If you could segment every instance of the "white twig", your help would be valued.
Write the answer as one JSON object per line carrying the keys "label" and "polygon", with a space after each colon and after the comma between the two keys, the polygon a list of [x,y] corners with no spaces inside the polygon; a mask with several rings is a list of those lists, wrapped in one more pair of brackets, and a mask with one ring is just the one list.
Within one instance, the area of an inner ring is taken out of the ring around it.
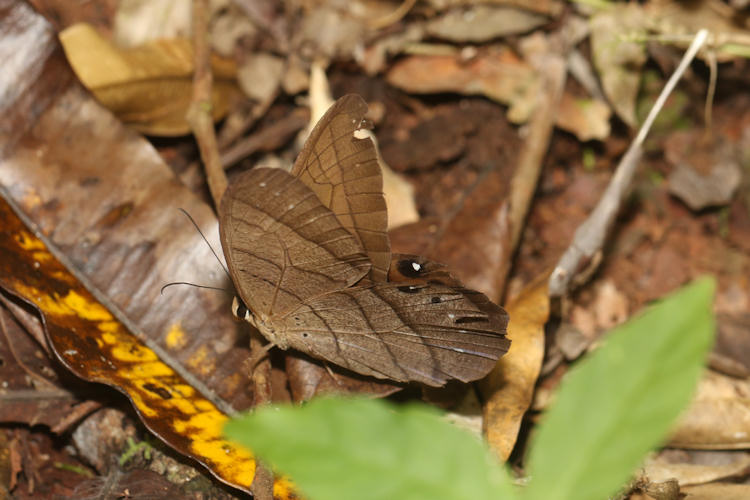
{"label": "white twig", "polygon": [[592,258],[602,247],[609,229],[614,221],[623,199],[629,188],[643,151],[642,145],[656,117],[681,77],[707,39],[708,31],[703,29],[697,33],[679,65],[665,86],[629,148],[622,158],[606,190],[595,209],[587,219],[577,230],[572,243],[560,259],[550,278],[549,287],[550,296],[557,297],[564,295],[569,289],[572,278],[590,263]]}

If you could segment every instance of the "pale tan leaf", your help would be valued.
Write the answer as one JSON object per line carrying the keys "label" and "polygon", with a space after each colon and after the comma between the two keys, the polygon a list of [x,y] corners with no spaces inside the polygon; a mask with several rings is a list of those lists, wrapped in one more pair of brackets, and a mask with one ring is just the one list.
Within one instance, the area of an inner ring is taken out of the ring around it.
{"label": "pale tan leaf", "polygon": [[[161,40],[130,49],[117,48],[98,34],[94,28],[86,24],[76,24],[60,33],[60,39],[70,63],[79,78],[101,103],[115,113],[122,121],[147,134],[170,136],[186,134],[191,130],[185,118],[192,94],[193,52],[190,41],[186,39]],[[214,120],[218,120],[226,114],[231,100],[238,91],[235,81],[236,69],[232,61],[214,56],[212,60],[214,79],[212,107]]]}
{"label": "pale tan leaf", "polygon": [[491,373],[480,382],[480,389],[486,401],[484,412],[484,424],[487,440],[500,459],[506,461],[515,445],[522,419],[532,402],[535,386],[541,367],[544,354],[544,326],[549,316],[549,302],[547,286],[547,273],[526,288],[506,306],[511,319],[508,328],[508,336],[512,342],[510,350],[498,363]]}
{"label": "pale tan leaf", "polygon": [[594,64],[598,72],[604,92],[618,115],[624,122],[632,127],[636,125],[635,105],[641,79],[641,69],[647,58],[645,44],[641,41],[635,41],[631,39],[645,31],[643,10],[636,4],[614,4],[611,8],[597,12],[591,19],[591,35],[590,39]]}

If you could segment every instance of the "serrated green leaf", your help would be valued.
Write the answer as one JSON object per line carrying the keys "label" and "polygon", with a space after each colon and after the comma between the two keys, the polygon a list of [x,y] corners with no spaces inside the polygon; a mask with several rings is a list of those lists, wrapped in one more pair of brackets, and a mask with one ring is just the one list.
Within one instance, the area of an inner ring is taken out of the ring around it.
{"label": "serrated green leaf", "polygon": [[289,475],[310,500],[388,499],[409,500],[512,499],[517,498],[504,471],[492,458],[483,443],[477,438],[447,422],[434,410],[424,405],[396,406],[379,400],[321,398],[301,407],[267,407],[228,423],[224,430],[228,437],[252,449],[278,471]]}
{"label": "serrated green leaf", "polygon": [[581,362],[569,372],[561,386],[556,403],[544,417],[532,446],[528,463],[531,480],[522,497],[529,499],[564,500],[602,500],[621,487],[649,450],[661,444],[678,414],[689,402],[703,367],[705,357],[713,341],[714,327],[712,301],[715,284],[711,278],[704,278],[696,281],[651,307],[638,317],[619,327],[609,335],[604,345]]}

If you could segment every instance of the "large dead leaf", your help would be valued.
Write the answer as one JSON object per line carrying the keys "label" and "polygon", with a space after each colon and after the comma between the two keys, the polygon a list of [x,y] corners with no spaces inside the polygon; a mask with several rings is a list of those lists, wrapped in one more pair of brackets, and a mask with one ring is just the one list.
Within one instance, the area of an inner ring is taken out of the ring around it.
{"label": "large dead leaf", "polygon": [[[101,103],[116,114],[120,119],[143,133],[167,136],[183,135],[190,131],[186,116],[192,95],[193,53],[191,42],[186,38],[152,41],[135,48],[123,49],[117,47],[99,35],[94,28],[86,24],[76,24],[60,32],[60,38],[69,61],[77,75],[86,87],[90,89]],[[212,115],[215,120],[221,119],[227,112],[231,102],[238,92],[235,82],[236,69],[233,61],[213,55],[212,64],[214,79],[212,98]]]}

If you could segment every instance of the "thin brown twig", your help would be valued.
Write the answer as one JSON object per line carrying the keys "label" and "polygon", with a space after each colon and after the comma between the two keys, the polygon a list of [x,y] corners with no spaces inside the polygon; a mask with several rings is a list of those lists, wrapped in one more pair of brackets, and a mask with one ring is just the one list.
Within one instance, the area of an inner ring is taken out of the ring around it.
{"label": "thin brown twig", "polygon": [[[208,18],[208,0],[193,0],[193,19],[195,58],[194,92],[188,119],[199,146],[206,171],[208,184],[214,203],[218,207],[228,183],[221,163],[211,111],[212,79],[210,64],[207,30]],[[257,500],[272,500],[273,475],[262,463],[256,462],[255,478],[250,489]],[[258,364],[251,377],[255,383],[256,399],[268,399],[270,383],[270,360]],[[251,334],[251,349],[256,350],[261,342],[260,334],[254,330]]]}
{"label": "thin brown twig", "polygon": [[212,87],[213,81],[210,60],[210,50],[207,31],[208,19],[208,0],[193,0],[194,59],[195,69],[193,83],[193,95],[187,118],[199,147],[206,173],[208,185],[214,202],[217,207],[227,186],[227,179],[221,164],[213,121],[212,112]]}
{"label": "thin brown twig", "polygon": [[221,155],[222,164],[227,168],[256,152],[261,151],[269,151],[274,150],[288,142],[292,135],[299,131],[308,123],[309,117],[309,112],[305,109],[296,109],[288,115],[277,122],[239,141],[229,148],[226,149]]}
{"label": "thin brown twig", "polygon": [[[508,217],[510,228],[509,242],[510,248],[509,256],[517,248],[524,228],[524,222],[530,208],[541,172],[544,158],[548,150],[567,75],[565,59],[561,52],[567,44],[562,40],[557,46],[559,51],[537,50],[529,56],[531,63],[538,73],[541,83],[539,87],[538,104],[528,124],[528,133],[519,156],[517,169],[512,178],[509,193],[509,212]],[[505,283],[510,267],[510,259],[506,258],[497,278],[498,282],[497,290],[505,290]],[[503,297],[495,297],[493,299],[498,301]]]}
{"label": "thin brown twig", "polygon": [[700,30],[696,35],[678,67],[670,78],[635,138],[621,160],[605,192],[594,210],[584,223],[577,229],[573,241],[558,262],[550,278],[549,292],[551,297],[560,297],[568,291],[573,277],[597,263],[596,255],[600,253],[607,235],[613,223],[628,190],[643,152],[642,145],[656,117],[684,72],[706,40],[708,34],[707,30]]}
{"label": "thin brown twig", "polygon": [[524,220],[529,210],[542,168],[543,160],[548,148],[566,79],[566,67],[565,62],[561,56],[556,54],[546,54],[534,65],[540,69],[543,65],[544,70],[539,72],[542,82],[540,89],[538,106],[528,125],[528,135],[525,141],[519,157],[517,170],[513,177],[510,192],[511,247],[515,248],[519,243],[522,232]]}

